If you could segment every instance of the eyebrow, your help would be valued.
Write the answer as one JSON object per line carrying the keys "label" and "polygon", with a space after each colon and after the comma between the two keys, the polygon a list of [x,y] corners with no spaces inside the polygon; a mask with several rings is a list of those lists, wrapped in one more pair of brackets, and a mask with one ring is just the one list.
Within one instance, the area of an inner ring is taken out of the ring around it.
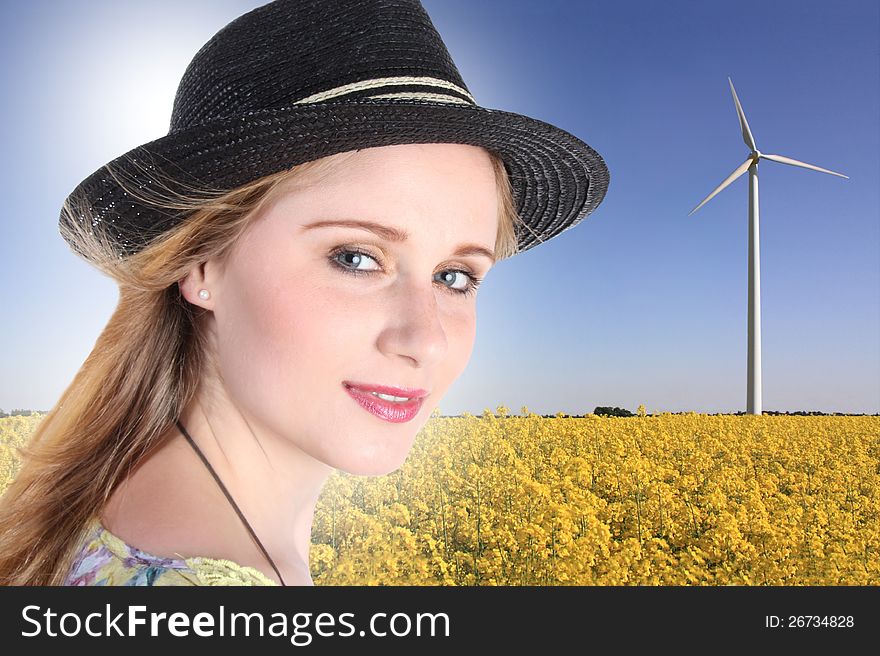
{"label": "eyebrow", "polygon": [[[365,229],[388,241],[395,242],[404,242],[409,238],[409,234],[404,230],[367,220],[347,219],[329,219],[302,226],[302,231],[325,227],[348,227]],[[495,253],[479,244],[460,244],[453,254],[455,256],[481,255],[487,257],[495,265]]]}

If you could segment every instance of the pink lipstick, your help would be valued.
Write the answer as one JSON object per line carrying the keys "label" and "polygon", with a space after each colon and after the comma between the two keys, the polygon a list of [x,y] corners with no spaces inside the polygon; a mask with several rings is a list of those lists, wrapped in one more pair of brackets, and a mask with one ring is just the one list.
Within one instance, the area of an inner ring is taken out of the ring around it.
{"label": "pink lipstick", "polygon": [[[412,420],[418,413],[422,405],[423,399],[429,394],[425,390],[393,387],[356,383],[345,381],[344,386],[347,392],[366,410],[380,418],[393,423],[402,423]],[[395,401],[381,398],[375,394],[379,394],[410,399],[405,401]]]}

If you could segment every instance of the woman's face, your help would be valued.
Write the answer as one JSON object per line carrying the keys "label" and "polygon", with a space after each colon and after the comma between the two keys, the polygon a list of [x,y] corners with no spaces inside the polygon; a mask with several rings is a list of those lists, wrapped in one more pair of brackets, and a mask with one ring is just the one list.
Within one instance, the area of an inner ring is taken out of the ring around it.
{"label": "woman's face", "polygon": [[[277,188],[222,267],[206,264],[203,286],[211,291],[210,307],[214,313],[209,328],[226,395],[247,420],[331,467],[359,475],[382,475],[402,466],[415,436],[470,358],[475,336],[476,300],[468,273],[482,279],[494,262],[476,249],[495,250],[498,203],[493,167],[486,150],[462,144],[413,144],[364,149],[347,155],[339,167],[303,183],[289,183]],[[428,394],[411,420],[389,421],[365,409],[348,391],[347,383],[424,389]],[[358,226],[328,225],[337,221],[374,223],[380,235]],[[407,234],[405,241],[392,238],[389,231]]]}

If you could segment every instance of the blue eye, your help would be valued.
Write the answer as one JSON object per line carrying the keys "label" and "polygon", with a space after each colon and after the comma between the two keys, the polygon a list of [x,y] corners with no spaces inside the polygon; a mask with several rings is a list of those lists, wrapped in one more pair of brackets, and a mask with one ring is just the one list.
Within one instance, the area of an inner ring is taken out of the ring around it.
{"label": "blue eye", "polygon": [[441,282],[450,281],[454,283],[457,275],[461,275],[465,285],[464,287],[454,287],[450,285],[450,289],[457,291],[466,292],[470,289],[471,281],[474,280],[473,276],[467,272],[459,270],[446,270],[437,274]]}
{"label": "blue eye", "polygon": [[[340,263],[338,258],[341,256],[348,256],[347,259],[352,260],[344,263],[347,270],[352,271],[363,272],[372,271],[369,269],[360,269],[356,268],[359,264],[363,262],[365,258],[371,260],[375,261],[375,259],[369,255],[360,251],[342,250],[333,255],[333,262]],[[347,265],[351,265],[355,267],[354,270]]]}
{"label": "blue eye", "polygon": [[[442,283],[444,287],[452,293],[466,296],[475,294],[482,280],[469,271],[460,269],[449,269],[436,274],[435,279]],[[336,268],[353,275],[368,275],[378,272],[380,269],[361,269],[357,267],[366,260],[378,261],[374,257],[362,251],[348,248],[342,248],[331,252],[330,261]],[[456,274],[460,274],[466,277],[466,283],[463,288],[450,286],[444,283],[450,281],[454,284],[456,280]],[[345,260],[344,264],[341,260]]]}

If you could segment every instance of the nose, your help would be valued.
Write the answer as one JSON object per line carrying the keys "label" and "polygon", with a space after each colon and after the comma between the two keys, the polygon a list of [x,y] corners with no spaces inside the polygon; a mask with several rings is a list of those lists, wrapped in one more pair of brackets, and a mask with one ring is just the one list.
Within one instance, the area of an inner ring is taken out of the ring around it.
{"label": "nose", "polygon": [[436,296],[439,292],[428,284],[413,282],[409,284],[401,283],[394,292],[395,298],[388,304],[389,312],[386,327],[381,331],[378,342],[379,349],[390,357],[402,357],[408,359],[418,368],[429,366],[435,363],[445,355],[448,347],[447,337]]}

